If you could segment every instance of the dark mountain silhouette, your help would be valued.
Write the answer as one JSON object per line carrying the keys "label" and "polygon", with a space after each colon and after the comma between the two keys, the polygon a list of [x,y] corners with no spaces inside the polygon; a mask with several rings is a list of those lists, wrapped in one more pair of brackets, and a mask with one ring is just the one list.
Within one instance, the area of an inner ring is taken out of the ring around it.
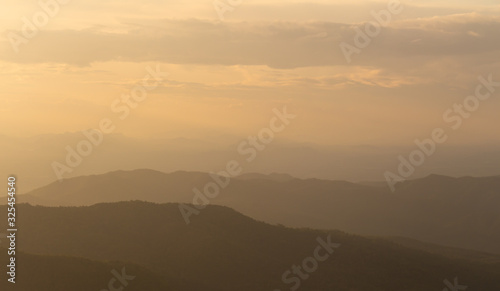
{"label": "dark mountain silhouette", "polygon": [[383,237],[384,240],[390,241],[405,247],[412,249],[419,250],[448,257],[448,258],[459,259],[489,263],[497,264],[500,263],[500,255],[499,255],[471,250],[456,248],[427,243],[403,237]]}
{"label": "dark mountain silhouette", "polygon": [[[6,280],[7,267],[6,266],[9,261],[6,248],[0,248],[0,259],[2,263],[2,280],[0,280],[0,290],[7,291],[15,290],[18,291],[78,291],[99,290],[108,289],[109,281],[114,278],[113,270],[121,274],[123,267],[126,276],[131,276],[136,277],[127,282],[126,290],[145,291],[160,291],[175,290],[161,279],[161,277],[144,268],[132,263],[108,262],[101,262],[92,260],[62,256],[57,256],[35,255],[17,252],[16,257],[17,276],[15,284],[11,283]],[[112,285],[118,288],[123,286],[118,280]]]}
{"label": "dark mountain silhouette", "polygon": [[[254,174],[232,179],[227,187],[215,198],[210,200],[211,204],[228,206],[254,218],[271,223],[278,223],[294,227],[310,227],[324,229],[337,229],[363,235],[390,236],[406,237],[437,244],[500,254],[500,177],[489,177],[475,178],[471,177],[455,178],[433,175],[420,179],[403,182],[397,185],[395,193],[391,193],[386,187],[375,187],[340,181],[309,179],[297,179]],[[85,176],[54,183],[18,197],[21,202],[52,206],[76,206],[107,202],[141,200],[159,203],[174,202],[191,203],[194,196],[193,187],[202,190],[206,184],[213,181],[209,174],[197,172],[176,172],[169,174],[148,170],[110,172],[103,175]],[[203,213],[191,219],[203,219]]]}
{"label": "dark mountain silhouette", "polygon": [[[319,263],[317,270],[301,281],[301,290],[307,291],[320,290],[401,291],[442,290],[445,286],[442,280],[458,277],[461,284],[469,286],[471,290],[498,290],[500,286],[500,264],[479,262],[449,258],[403,247],[397,244],[378,239],[369,239],[334,231],[329,232],[304,229],[291,229],[259,222],[244,216],[226,207],[210,206],[203,210],[203,215],[187,226],[179,213],[178,204],[155,204],[137,201],[95,205],[86,207],[63,207],[51,208],[22,204],[18,206],[18,225],[20,225],[18,245],[20,250],[31,253],[56,256],[76,256],[94,260],[121,261],[139,264],[161,275],[169,285],[176,284],[173,290],[216,290],[220,291],[239,290],[244,291],[290,289],[291,285],[283,283],[281,279],[284,272],[291,269],[293,264],[301,264],[305,258],[310,257],[320,244],[317,238],[340,244],[326,260]],[[108,272],[106,266],[103,270],[105,279]]]}

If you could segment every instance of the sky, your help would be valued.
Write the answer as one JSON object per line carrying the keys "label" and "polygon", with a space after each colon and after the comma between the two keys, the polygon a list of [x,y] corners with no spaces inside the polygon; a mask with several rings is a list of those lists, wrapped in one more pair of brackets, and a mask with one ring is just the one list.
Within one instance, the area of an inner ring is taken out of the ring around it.
{"label": "sky", "polygon": [[[187,139],[230,146],[236,140],[253,134],[268,123],[274,109],[286,107],[298,117],[278,138],[284,143],[305,144],[323,148],[370,146],[389,148],[412,146],[415,139],[428,137],[434,128],[447,126],[442,114],[474,92],[481,76],[500,80],[500,4],[496,1],[400,1],[398,13],[390,13],[390,19],[359,53],[350,54],[350,63],[340,47],[342,43],[354,46],[356,34],[376,19],[373,15],[388,11],[391,1],[325,1],[243,0],[223,13],[223,20],[211,0],[141,0],[43,1],[52,13],[42,28],[22,34],[27,22],[39,22],[42,9],[38,1],[5,0],[0,15],[0,123],[4,146],[16,150],[19,140],[48,136],[61,141],[65,136],[98,127],[99,120],[114,115],[110,108],[115,100],[138,85],[150,68],[160,68],[169,75],[162,84],[149,92],[147,98],[116,126],[115,134],[149,143],[159,139]],[[500,142],[498,132],[500,97],[485,100],[448,140],[447,145],[470,148],[493,147]],[[13,35],[24,40],[13,45]],[[228,5],[226,1],[218,1],[219,5]]]}

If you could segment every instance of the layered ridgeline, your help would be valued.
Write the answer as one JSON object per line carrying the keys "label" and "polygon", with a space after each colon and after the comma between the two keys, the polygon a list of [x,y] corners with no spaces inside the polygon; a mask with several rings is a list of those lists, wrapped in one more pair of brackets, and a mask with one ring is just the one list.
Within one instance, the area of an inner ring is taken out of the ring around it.
{"label": "layered ridgeline", "polygon": [[[187,225],[179,214],[179,206],[175,204],[156,204],[136,201],[112,203],[81,207],[45,207],[22,204],[18,206],[18,247],[20,251],[44,256],[23,259],[19,257],[19,265],[29,264],[30,260],[39,260],[40,269],[47,268],[53,264],[74,281],[48,273],[45,282],[41,279],[47,270],[20,271],[18,281],[32,280],[30,274],[38,278],[40,288],[23,290],[46,290],[54,282],[66,282],[68,290],[84,290],[71,287],[70,283],[80,283],[89,272],[94,275],[88,278],[97,282],[82,282],[83,286],[93,286],[85,290],[102,290],[94,287],[111,278],[110,268],[127,267],[127,274],[137,276],[128,286],[133,287],[142,275],[149,280],[151,274],[134,270],[132,266],[139,265],[161,276],[162,280],[173,290],[181,291],[206,290],[220,291],[293,290],[298,286],[305,291],[321,290],[400,291],[442,290],[457,277],[460,286],[468,286],[472,290],[500,290],[500,266],[499,262],[485,263],[474,260],[454,259],[409,248],[383,240],[365,238],[336,231],[328,232],[303,229],[291,229],[256,221],[225,207],[209,205],[203,212],[203,216]],[[45,256],[70,256],[102,261],[115,261],[126,262],[111,266],[83,260],[55,259]],[[157,290],[152,280],[153,287],[141,290]],[[127,287],[123,290],[139,290]]]}
{"label": "layered ridgeline", "polygon": [[[364,235],[400,236],[443,245],[485,251],[500,254],[500,177],[470,178],[453,178],[435,175],[398,184],[393,194],[386,187],[362,185],[347,182],[311,179],[295,179],[287,175],[269,175],[251,174],[225,181],[222,177],[220,184],[228,183],[227,187],[221,187],[217,197],[208,200],[212,204],[228,206],[254,218],[271,223],[278,223],[295,227],[310,227],[324,229],[336,229]],[[140,200],[160,203],[173,202],[192,203],[195,196],[194,188],[204,193],[204,188],[216,179],[205,173],[191,172],[178,172],[167,174],[150,170],[119,171],[101,175],[79,177],[57,182],[18,197],[19,201],[48,206],[78,206],[106,202]],[[189,216],[189,221],[203,220],[203,211],[198,215]]]}

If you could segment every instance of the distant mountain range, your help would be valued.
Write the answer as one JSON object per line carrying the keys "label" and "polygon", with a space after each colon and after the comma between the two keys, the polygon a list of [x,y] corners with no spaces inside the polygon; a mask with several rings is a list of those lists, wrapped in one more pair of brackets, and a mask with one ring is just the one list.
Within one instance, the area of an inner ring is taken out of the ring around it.
{"label": "distant mountain range", "polygon": [[[156,204],[145,202],[134,201],[102,204],[83,207],[45,207],[22,204],[18,206],[18,249],[35,255],[19,255],[19,280],[23,285],[14,290],[60,291],[67,290],[103,290],[112,277],[111,270],[126,267],[127,274],[137,277],[124,290],[165,290],[188,291],[200,290],[217,291],[294,290],[298,283],[303,291],[333,290],[344,291],[403,291],[442,290],[446,288],[445,281],[453,282],[456,277],[459,283],[473,290],[495,291],[500,289],[500,263],[493,261],[488,262],[435,254],[381,239],[365,238],[336,231],[320,231],[305,229],[292,229],[256,221],[226,207],[210,206],[204,209],[203,215],[187,226],[179,213],[178,204]],[[6,228],[5,222],[1,219],[0,228]],[[323,261],[311,262],[319,256]],[[4,289],[5,283],[1,282],[2,291],[11,289]],[[1,251],[3,260],[5,251]],[[5,205],[0,210],[5,212]]]}
{"label": "distant mountain range", "polygon": [[[406,237],[436,244],[500,254],[500,177],[470,177],[456,178],[434,175],[398,184],[394,193],[379,185],[356,184],[343,181],[308,179],[297,179],[285,174],[247,174],[230,180],[229,184],[209,203],[231,207],[253,218],[271,223],[295,227],[309,227],[321,229],[335,229],[363,235]],[[54,183],[17,197],[20,202],[49,206],[84,206],[99,203],[138,200],[160,203],[192,203],[194,195],[193,188],[203,191],[203,187],[214,180],[209,174],[198,172],[176,172],[168,174],[150,170],[111,172],[103,175],[83,176]],[[193,221],[204,219],[204,210],[199,215],[191,217]]]}
{"label": "distant mountain range", "polygon": [[[238,146],[243,140],[247,139],[247,135],[221,135],[215,132],[209,133],[204,130],[194,138],[135,138],[118,133],[107,134],[104,142],[76,169],[70,173],[64,173],[64,178],[70,178],[97,173],[101,174],[118,169],[127,169],[148,168],[167,173],[179,170],[185,170],[205,172],[216,171],[224,166],[226,162],[235,159],[241,162],[246,172],[272,173],[270,172],[287,173],[300,178],[313,178],[361,181],[383,180],[384,170],[396,170],[399,163],[398,156],[402,153],[411,153],[415,148],[414,143],[401,146],[395,146],[370,144],[360,145],[325,145],[309,142],[295,142],[282,137],[267,145],[255,162],[247,163],[244,156],[238,154]],[[15,174],[22,180],[22,188],[27,192],[48,184],[58,178],[52,166],[53,162],[66,164],[67,146],[75,147],[80,141],[88,139],[81,131],[58,134],[44,134],[30,137],[0,136],[0,159],[4,176]],[[434,155],[432,159],[427,159],[424,166],[417,168],[413,177],[421,178],[430,173],[439,173],[451,176],[475,176],[500,175],[500,148],[498,143],[482,144],[480,152],[474,147],[445,144],[440,145],[440,151]]]}

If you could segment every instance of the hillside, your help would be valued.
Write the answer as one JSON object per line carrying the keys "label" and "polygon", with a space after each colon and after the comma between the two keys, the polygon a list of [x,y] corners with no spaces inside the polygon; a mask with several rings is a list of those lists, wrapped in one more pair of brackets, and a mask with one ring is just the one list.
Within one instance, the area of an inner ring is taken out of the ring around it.
{"label": "hillside", "polygon": [[[374,187],[346,182],[312,179],[308,180],[268,177],[253,174],[234,179],[209,203],[227,206],[259,220],[295,227],[308,227],[324,229],[336,229],[364,235],[407,237],[436,244],[500,254],[500,177],[465,178],[455,178],[432,175],[428,177],[399,184],[394,194],[383,187]],[[214,181],[208,174],[196,172],[176,172],[168,174],[149,170],[119,171],[101,175],[85,176],[54,183],[18,197],[21,202],[50,206],[70,206],[91,205],[95,203],[140,200],[161,203],[174,202],[191,203],[194,196],[193,187],[202,190],[207,183]],[[202,214],[191,219],[204,219]]]}
{"label": "hillside", "polygon": [[167,282],[174,277],[179,283],[175,290],[213,290],[226,291],[238,289],[243,291],[287,289],[294,285],[282,283],[281,278],[284,272],[313,254],[319,243],[318,239],[341,245],[305,279],[301,281],[301,290],[307,291],[320,290],[401,291],[442,290],[444,279],[460,278],[460,282],[475,290],[498,290],[500,286],[500,265],[447,258],[424,252],[410,249],[382,240],[364,238],[335,231],[329,233],[321,231],[292,229],[266,224],[244,216],[228,208],[217,206],[210,206],[203,210],[203,216],[186,226],[179,212],[177,204],[155,204],[143,202],[122,202],[109,204],[100,204],[87,207],[72,207],[52,208],[24,205],[18,207],[18,224],[23,226],[19,232],[19,248],[25,252],[47,255],[61,255],[82,257],[94,260],[133,262],[162,275]]}
{"label": "hillside", "polygon": [[[125,266],[125,276],[135,277],[127,282],[126,290],[142,291],[146,290],[151,291],[163,291],[174,290],[171,286],[167,285],[159,276],[144,268],[131,263],[111,262],[101,262],[92,260],[62,256],[45,256],[22,253],[17,253],[16,257],[17,265],[17,275],[15,284],[10,283],[4,278],[8,268],[4,262],[8,262],[7,249],[0,247],[0,253],[2,280],[0,280],[0,290],[9,291],[13,290],[18,291],[77,291],[100,290],[108,288],[109,282],[115,277],[112,272],[114,270],[120,273]],[[113,286],[119,287],[122,286],[117,280]]]}

